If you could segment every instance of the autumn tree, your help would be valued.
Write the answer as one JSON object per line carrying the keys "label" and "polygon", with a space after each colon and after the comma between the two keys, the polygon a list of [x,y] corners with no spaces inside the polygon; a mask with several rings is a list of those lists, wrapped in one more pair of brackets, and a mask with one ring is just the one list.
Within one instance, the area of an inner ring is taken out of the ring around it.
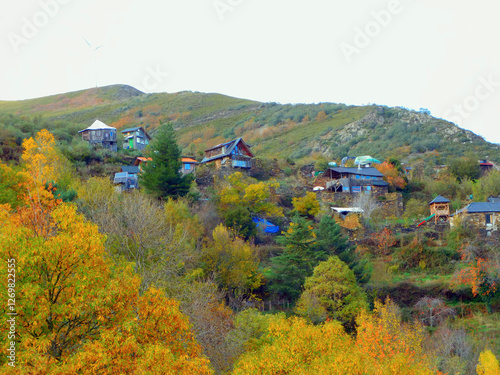
{"label": "autumn tree", "polygon": [[219,210],[225,211],[237,206],[245,207],[249,211],[251,215],[263,215],[271,217],[276,216],[283,216],[282,210],[277,204],[275,196],[275,191],[280,185],[276,182],[260,182],[244,175],[240,172],[236,172],[225,178],[226,184],[220,188],[220,192],[218,196]]}
{"label": "autumn tree", "polygon": [[395,246],[397,242],[395,236],[389,228],[385,228],[380,232],[372,234],[372,239],[375,243],[377,249],[376,251],[377,255],[385,256],[389,254],[389,249],[394,246]]}
{"label": "autumn tree", "polygon": [[235,232],[239,236],[247,239],[255,235],[256,231],[256,226],[252,219],[255,216],[265,216],[270,217],[283,216],[282,208],[278,206],[275,192],[279,185],[277,182],[258,182],[240,172],[236,172],[226,177],[224,181],[218,188],[219,192],[216,198],[218,208],[221,215],[224,219],[224,224]]}
{"label": "autumn tree", "polygon": [[[186,319],[180,312],[175,301],[169,300],[159,290],[149,289],[143,296],[139,296],[140,277],[133,273],[131,264],[113,261],[107,256],[104,245],[105,239],[96,226],[76,212],[76,207],[54,199],[53,195],[42,183],[51,171],[41,164],[37,153],[32,153],[33,158],[28,158],[23,176],[27,191],[19,208],[15,211],[8,205],[0,205],[0,257],[6,261],[11,258],[15,265],[15,284],[10,290],[1,291],[3,313],[12,312],[7,300],[15,297],[15,310],[17,354],[16,369],[5,364],[5,356],[0,359],[3,373],[19,373],[18,368],[28,374],[97,373],[102,374],[131,373],[158,372],[158,361],[168,363],[170,373],[192,373],[194,368],[200,373],[211,373],[209,365],[192,335]],[[6,344],[7,334],[5,325],[0,328],[2,346]],[[0,269],[0,276],[7,280],[7,266]]]}
{"label": "autumn tree", "polygon": [[476,370],[478,375],[496,375],[500,374],[500,367],[498,359],[495,356],[490,350],[485,350],[480,354],[479,361]]}
{"label": "autumn tree", "polygon": [[213,274],[218,285],[226,292],[231,300],[240,299],[246,296],[248,298],[253,290],[257,288],[262,284],[261,275],[258,271],[258,260],[252,247],[239,238],[233,236],[230,230],[221,225],[214,229],[212,234],[213,240],[208,243],[204,248],[202,258],[203,268],[206,276]]}
{"label": "autumn tree", "polygon": [[396,190],[402,190],[407,186],[407,181],[402,177],[400,175],[398,171],[394,165],[386,161],[375,166],[384,176],[384,180],[388,183],[390,188]]}
{"label": "autumn tree", "polygon": [[500,282],[500,262],[490,259],[485,259],[479,257],[479,258],[471,260],[467,263],[467,267],[459,272],[456,276],[456,282],[459,284],[464,284],[471,287],[473,295],[478,296],[482,299],[486,306],[488,313],[492,313],[492,308],[491,303],[494,297],[498,294]]}
{"label": "autumn tree", "polygon": [[375,301],[374,314],[362,313],[357,320],[358,326],[356,340],[356,347],[363,355],[363,360],[367,373],[384,374],[431,374],[436,373],[431,361],[424,350],[423,344],[425,337],[425,332],[422,326],[416,323],[402,323],[399,308],[394,303],[387,299],[384,305],[379,301]]}
{"label": "autumn tree", "polygon": [[300,215],[304,216],[311,219],[320,211],[320,205],[318,201],[315,193],[311,192],[307,192],[305,197],[296,197],[292,198],[292,204],[294,208],[294,211]]}
{"label": "autumn tree", "polygon": [[368,309],[367,299],[365,294],[357,284],[354,274],[345,263],[340,260],[337,256],[331,256],[325,261],[320,263],[314,268],[313,275],[305,279],[304,289],[296,306],[296,310],[299,315],[306,317],[314,323],[318,323],[323,322],[327,319],[334,319],[352,327],[355,317],[362,311]]}
{"label": "autumn tree", "polygon": [[233,371],[234,375],[255,374],[309,374],[398,375],[421,375],[442,374],[433,367],[432,361],[423,351],[422,343],[425,336],[422,328],[417,325],[403,325],[392,305],[377,304],[375,314],[364,312],[359,320],[358,335],[354,338],[347,335],[339,322],[331,320],[319,325],[309,325],[305,319],[293,317],[287,319],[283,316],[275,316],[269,323],[268,333],[264,335],[259,346],[242,355],[237,362]]}
{"label": "autumn tree", "polygon": [[12,168],[0,161],[0,204],[9,204],[11,207],[16,208],[20,202],[20,197],[26,193],[23,189],[25,189],[25,185],[23,183],[23,177],[19,174]]}
{"label": "autumn tree", "polygon": [[152,160],[145,164],[141,177],[140,182],[145,188],[148,193],[159,198],[164,198],[182,196],[186,195],[189,191],[192,178],[190,174],[183,176],[180,171],[181,165],[181,153],[176,141],[175,133],[170,123],[162,123],[155,138],[148,148],[148,152],[149,156]]}

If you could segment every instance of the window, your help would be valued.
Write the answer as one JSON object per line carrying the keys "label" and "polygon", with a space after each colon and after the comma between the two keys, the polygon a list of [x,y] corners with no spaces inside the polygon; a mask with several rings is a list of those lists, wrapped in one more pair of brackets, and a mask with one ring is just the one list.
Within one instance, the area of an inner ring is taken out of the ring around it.
{"label": "window", "polygon": [[365,192],[366,194],[370,194],[372,189],[372,186],[366,186],[365,188]]}
{"label": "window", "polygon": [[355,193],[361,192],[361,186],[352,186],[352,192]]}
{"label": "window", "polygon": [[360,179],[360,175],[356,175],[356,179]]}
{"label": "window", "polygon": [[490,214],[485,214],[485,221],[487,225],[490,224],[491,224],[492,215]]}
{"label": "window", "polygon": [[191,164],[187,163],[185,165],[185,170],[190,170],[191,168]]}

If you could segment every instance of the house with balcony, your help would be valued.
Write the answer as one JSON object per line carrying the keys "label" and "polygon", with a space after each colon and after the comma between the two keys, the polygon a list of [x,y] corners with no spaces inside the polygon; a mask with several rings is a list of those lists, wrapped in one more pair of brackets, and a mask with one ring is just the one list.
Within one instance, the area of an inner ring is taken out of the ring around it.
{"label": "house with balcony", "polygon": [[245,143],[242,138],[238,138],[229,142],[217,145],[205,151],[205,156],[201,163],[215,163],[216,168],[221,168],[225,167],[236,168],[251,169],[253,154],[250,150],[250,146]]}
{"label": "house with balcony", "polygon": [[116,152],[117,150],[117,141],[116,137],[117,133],[116,128],[111,127],[105,124],[99,120],[96,120],[91,126],[78,132],[82,134],[82,140],[87,141],[93,147],[102,147],[110,150]]}
{"label": "house with balcony", "polygon": [[324,173],[324,177],[326,180],[326,184],[325,188],[330,191],[337,193],[346,193],[353,194],[362,192],[377,195],[383,195],[388,193],[388,188],[389,184],[383,180],[384,175],[375,168],[371,167],[358,168],[352,167],[333,167],[335,168],[330,168]]}
{"label": "house with balcony", "polygon": [[143,150],[148,145],[151,138],[147,132],[145,131],[143,127],[133,127],[135,128],[130,128],[120,131],[124,136],[123,149],[128,149]]}

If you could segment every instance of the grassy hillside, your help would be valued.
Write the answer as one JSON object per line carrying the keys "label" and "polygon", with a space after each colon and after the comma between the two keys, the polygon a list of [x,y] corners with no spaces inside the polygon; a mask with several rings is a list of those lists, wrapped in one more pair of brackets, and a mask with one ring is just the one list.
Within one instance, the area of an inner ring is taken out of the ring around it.
{"label": "grassy hillside", "polygon": [[370,154],[382,159],[395,153],[401,156],[415,155],[436,151],[442,156],[462,156],[467,152],[474,152],[477,156],[500,162],[500,150],[498,145],[490,144],[471,132],[459,128],[452,124],[425,114],[398,108],[375,106],[348,106],[334,103],[283,105],[272,103],[263,103],[221,95],[192,92],[145,94],[129,86],[116,85],[22,101],[0,101],[0,126],[7,127],[12,125],[5,114],[12,114],[36,119],[40,123],[50,124],[62,134],[66,130],[65,138],[91,124],[96,118],[119,129],[134,126],[144,126],[153,136],[161,120],[171,121],[178,134],[178,140],[186,153],[200,156],[203,150],[218,143],[240,136],[252,145],[254,152],[260,156],[299,159],[309,156],[339,159],[347,155],[352,156]]}

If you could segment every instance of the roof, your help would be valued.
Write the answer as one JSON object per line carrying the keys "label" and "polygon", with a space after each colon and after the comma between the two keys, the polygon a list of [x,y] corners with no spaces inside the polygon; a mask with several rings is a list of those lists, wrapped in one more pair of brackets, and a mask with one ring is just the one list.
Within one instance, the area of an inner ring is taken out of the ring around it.
{"label": "roof", "polygon": [[191,158],[183,158],[181,159],[182,163],[197,163],[197,161]]}
{"label": "roof", "polygon": [[494,166],[493,163],[487,162],[483,162],[479,164],[482,166],[489,166],[493,167]]}
{"label": "roof", "polygon": [[378,177],[383,177],[384,175],[379,171],[375,168],[371,167],[367,168],[342,167],[341,167],[333,167],[335,168],[330,168],[328,169],[339,173],[346,173],[365,176]]}
{"label": "roof", "polygon": [[488,202],[500,202],[500,197],[489,197],[488,200]]}
{"label": "roof", "polygon": [[140,173],[140,170],[138,166],[122,166],[121,169],[122,172],[126,172],[130,174],[135,174]]}
{"label": "roof", "polygon": [[116,128],[108,126],[99,120],[95,120],[95,122],[89,127],[83,130],[79,131],[79,133],[82,132],[89,130],[104,130],[109,129],[116,130]]}
{"label": "roof", "polygon": [[143,127],[133,127],[135,128],[130,128],[122,130],[121,129],[121,133],[130,132],[138,130],[142,128]]}
{"label": "roof", "polygon": [[138,165],[142,162],[145,162],[150,161],[153,159],[151,158],[141,157],[137,157],[134,163],[134,165]]}
{"label": "roof", "polygon": [[389,184],[389,183],[383,180],[370,180],[371,185],[376,186],[388,186]]}
{"label": "roof", "polygon": [[372,156],[367,155],[365,156],[360,156],[356,157],[354,163],[355,165],[371,163],[381,163],[380,161],[372,157]]}
{"label": "roof", "polygon": [[448,203],[451,201],[445,198],[440,195],[439,195],[428,204],[431,205],[429,204],[440,203]]}
{"label": "roof", "polygon": [[465,210],[469,213],[479,213],[496,212],[500,212],[500,202],[474,202],[472,203],[471,203],[462,210],[460,211],[465,211]]}
{"label": "roof", "polygon": [[227,145],[229,147],[227,147],[225,152],[214,156],[209,158],[204,158],[200,163],[204,163],[212,161],[220,158],[229,156],[235,147],[241,142],[248,148],[248,150],[253,158],[253,154],[249,151],[250,146],[245,143],[242,139],[243,138],[238,138],[229,142],[220,144],[209,149],[205,150],[205,152]]}
{"label": "roof", "polygon": [[140,127],[129,128],[127,129],[121,130],[121,133],[132,132],[137,130],[142,129],[142,130],[147,137],[151,140],[151,138],[144,128],[142,126]]}

